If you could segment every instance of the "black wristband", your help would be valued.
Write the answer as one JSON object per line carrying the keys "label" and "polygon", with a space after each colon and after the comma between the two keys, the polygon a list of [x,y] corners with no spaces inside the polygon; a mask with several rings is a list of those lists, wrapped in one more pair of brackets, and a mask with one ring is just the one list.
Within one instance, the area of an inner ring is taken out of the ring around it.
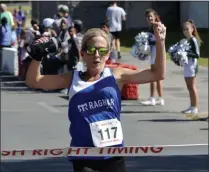
{"label": "black wristband", "polygon": [[44,57],[50,53],[51,54],[56,54],[58,51],[59,47],[61,47],[61,43],[59,39],[57,38],[53,37],[46,42],[31,44],[31,45],[27,47],[27,50],[30,56],[37,61],[41,61],[43,57]]}

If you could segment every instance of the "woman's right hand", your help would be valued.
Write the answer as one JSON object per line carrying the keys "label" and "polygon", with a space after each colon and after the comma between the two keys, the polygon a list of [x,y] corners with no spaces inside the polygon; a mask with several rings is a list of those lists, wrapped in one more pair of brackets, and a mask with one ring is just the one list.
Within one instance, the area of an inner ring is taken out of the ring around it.
{"label": "woman's right hand", "polygon": [[36,40],[35,40],[33,44],[44,43],[44,42],[48,42],[50,38],[48,37],[42,37],[40,38]]}
{"label": "woman's right hand", "polygon": [[59,39],[52,37],[53,38],[46,37],[42,37],[34,41],[31,45],[27,47],[27,50],[30,56],[37,61],[41,61],[43,57],[50,53],[57,53],[59,48],[60,46],[61,48],[61,41],[60,43]]}
{"label": "woman's right hand", "polygon": [[31,45],[27,46],[27,48],[26,48],[28,53],[33,59],[37,61],[41,61],[42,59],[47,53],[46,54],[43,47],[43,43],[45,43],[49,41],[49,38],[47,37],[42,37],[34,41],[33,42]]}
{"label": "woman's right hand", "polygon": [[160,22],[155,22],[153,25],[154,33],[156,41],[165,41],[166,35],[166,29],[165,25]]}
{"label": "woman's right hand", "polygon": [[[29,66],[27,73],[25,82],[29,87],[33,88],[46,89],[50,90],[59,89],[68,88],[71,82],[72,78],[72,72],[64,73],[66,74],[54,75],[42,75],[40,72],[40,59],[42,59],[43,54],[39,54],[39,57],[36,51],[35,53],[36,53],[34,57],[33,55],[33,59]],[[51,53],[59,50],[59,45],[54,45],[59,43],[55,42],[57,41],[55,40],[60,41],[55,38],[50,39],[43,37],[41,38],[36,40],[31,44],[32,48],[37,47],[35,46],[40,46],[39,49],[48,48],[48,53]],[[37,61],[37,58],[41,58],[39,59]]]}

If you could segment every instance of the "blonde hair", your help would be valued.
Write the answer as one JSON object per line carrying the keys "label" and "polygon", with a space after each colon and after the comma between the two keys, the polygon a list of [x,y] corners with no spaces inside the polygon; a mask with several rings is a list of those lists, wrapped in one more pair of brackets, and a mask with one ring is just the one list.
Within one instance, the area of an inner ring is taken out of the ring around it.
{"label": "blonde hair", "polygon": [[159,14],[153,9],[149,8],[147,9],[146,9],[145,13],[145,17],[146,17],[151,13],[153,13],[155,17],[155,21],[157,22],[161,22]]}
{"label": "blonde hair", "polygon": [[106,39],[104,40],[106,40],[108,44],[108,48],[111,49],[111,41],[109,36],[106,32],[99,28],[94,28],[90,29],[85,33],[83,38],[82,41],[81,46],[81,50],[85,50],[87,48],[87,44],[88,40],[94,37],[100,36],[104,38]]}
{"label": "blonde hair", "polygon": [[195,24],[193,20],[190,19],[188,20],[185,22],[184,21],[184,25],[185,23],[189,23],[192,27],[193,28],[193,32],[192,35],[197,39],[199,46],[203,43],[200,37],[197,29]]}

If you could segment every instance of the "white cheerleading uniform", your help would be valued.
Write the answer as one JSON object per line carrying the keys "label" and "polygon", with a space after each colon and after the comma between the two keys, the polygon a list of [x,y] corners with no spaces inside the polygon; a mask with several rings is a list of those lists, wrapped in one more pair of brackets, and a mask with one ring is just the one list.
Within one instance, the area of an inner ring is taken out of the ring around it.
{"label": "white cheerleading uniform", "polygon": [[194,37],[192,37],[189,41],[189,43],[191,47],[190,51],[188,53],[187,51],[188,63],[186,64],[184,64],[184,77],[195,77],[197,72],[198,67],[198,63],[197,59],[198,59],[200,55],[199,46],[197,42],[197,39]]}
{"label": "white cheerleading uniform", "polygon": [[189,58],[188,60],[188,64],[184,64],[184,77],[195,77],[197,72],[197,67],[198,63],[197,65],[197,59]]}
{"label": "white cheerleading uniform", "polygon": [[150,63],[151,65],[155,64],[156,54],[156,46],[154,46],[156,45],[152,46],[151,51],[151,56]]}
{"label": "white cheerleading uniform", "polygon": [[153,28],[153,26],[152,26],[148,28],[148,32],[152,34],[151,43],[150,41],[151,48],[151,52],[150,65],[151,65],[155,64],[156,54],[156,44]]}

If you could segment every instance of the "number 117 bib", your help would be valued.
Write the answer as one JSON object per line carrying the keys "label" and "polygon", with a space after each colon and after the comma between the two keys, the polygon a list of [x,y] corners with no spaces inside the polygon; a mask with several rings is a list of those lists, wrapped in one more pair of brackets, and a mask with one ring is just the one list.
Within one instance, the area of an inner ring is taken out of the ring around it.
{"label": "number 117 bib", "polygon": [[90,123],[91,134],[92,136],[93,142],[96,147],[104,147],[116,145],[121,144],[123,140],[123,136],[121,124],[117,119],[107,119],[109,120],[100,121],[92,123]]}

